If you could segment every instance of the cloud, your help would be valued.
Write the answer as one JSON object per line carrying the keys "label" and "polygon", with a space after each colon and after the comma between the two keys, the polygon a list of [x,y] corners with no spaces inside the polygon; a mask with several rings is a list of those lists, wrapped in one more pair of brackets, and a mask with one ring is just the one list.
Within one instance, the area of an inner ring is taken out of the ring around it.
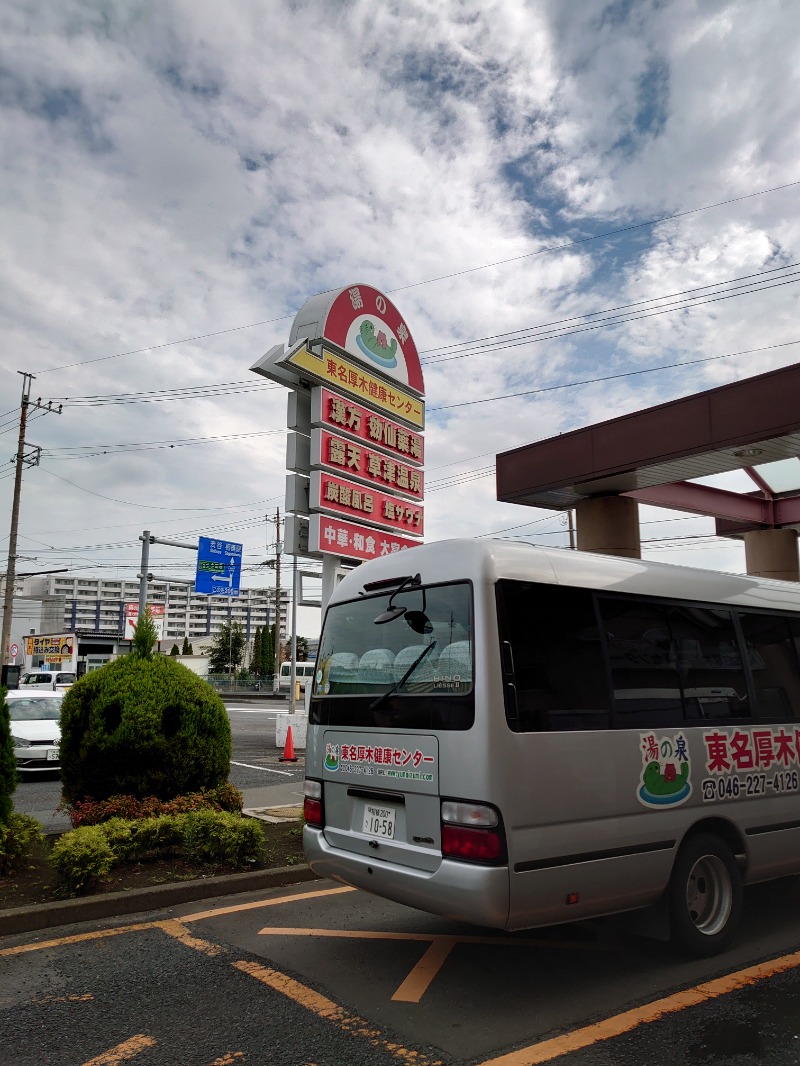
{"label": "cloud", "polygon": [[[285,392],[252,378],[247,368],[272,345],[286,341],[294,314],[312,294],[360,280],[392,294],[422,351],[428,391],[427,483],[449,479],[427,497],[426,527],[436,537],[528,525],[566,543],[559,517],[495,502],[493,453],[794,360],[791,347],[730,360],[712,357],[792,341],[798,316],[794,283],[700,307],[581,333],[599,311],[790,264],[799,258],[793,188],[604,237],[605,233],[798,181],[797,62],[789,47],[799,16],[778,2],[524,4],[515,0],[402,0],[380,5],[361,0],[337,4],[245,1],[220,14],[211,0],[175,0],[155,6],[66,2],[42,7],[20,1],[2,15],[3,69],[0,93],[2,168],[0,298],[4,343],[0,366],[0,433],[13,454],[22,370],[35,373],[34,396],[59,397],[64,413],[32,418],[27,439],[45,448],[41,467],[25,471],[20,542],[44,564],[106,565],[135,574],[142,528],[177,537],[228,530],[244,541],[247,580],[265,584],[275,509],[283,509]],[[490,342],[466,358],[441,360],[444,346],[569,320],[548,339],[505,347]],[[698,358],[712,361],[657,374],[604,378]],[[11,514],[9,464],[0,469],[0,513]],[[176,399],[173,390],[224,384],[228,391]],[[691,562],[732,558],[698,541]],[[128,398],[95,406],[69,399],[109,395]],[[188,565],[179,552],[163,551],[164,564]],[[77,445],[91,446],[92,457],[76,458]]]}

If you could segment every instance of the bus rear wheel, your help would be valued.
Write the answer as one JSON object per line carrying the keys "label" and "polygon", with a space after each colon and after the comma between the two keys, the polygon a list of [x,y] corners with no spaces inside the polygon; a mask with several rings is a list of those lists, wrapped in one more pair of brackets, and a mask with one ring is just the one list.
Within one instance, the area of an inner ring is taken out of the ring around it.
{"label": "bus rear wheel", "polygon": [[671,937],[686,952],[698,957],[708,957],[725,950],[735,935],[741,918],[743,900],[742,877],[734,854],[725,842],[711,834],[698,834],[691,837],[683,844],[676,859],[668,889]]}

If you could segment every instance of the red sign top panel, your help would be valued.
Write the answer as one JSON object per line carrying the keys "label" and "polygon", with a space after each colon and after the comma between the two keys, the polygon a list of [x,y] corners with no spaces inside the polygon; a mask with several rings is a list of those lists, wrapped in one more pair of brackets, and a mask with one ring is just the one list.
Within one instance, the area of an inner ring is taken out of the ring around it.
{"label": "red sign top panel", "polygon": [[384,416],[359,405],[348,398],[321,387],[312,391],[312,422],[323,425],[356,438],[373,447],[397,456],[410,465],[422,465],[424,458],[423,435]]}
{"label": "red sign top panel", "polygon": [[323,337],[397,380],[406,382],[410,388],[423,395],[424,385],[419,356],[408,327],[397,309],[387,297],[370,286],[359,284],[344,289],[336,296],[326,315],[322,333]]}

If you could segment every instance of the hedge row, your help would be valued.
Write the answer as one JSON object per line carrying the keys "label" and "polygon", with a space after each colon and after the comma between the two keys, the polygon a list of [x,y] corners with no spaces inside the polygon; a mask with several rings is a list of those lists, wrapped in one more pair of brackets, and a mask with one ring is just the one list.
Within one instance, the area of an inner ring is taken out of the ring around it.
{"label": "hedge row", "polygon": [[54,844],[50,859],[65,893],[73,895],[90,888],[116,865],[159,857],[179,857],[196,863],[237,868],[262,859],[264,851],[263,831],[259,822],[226,812],[206,810],[130,820],[116,817],[97,825],[84,825],[65,834]]}
{"label": "hedge row", "polygon": [[61,806],[69,815],[73,828],[103,823],[113,818],[137,819],[207,810],[226,811],[232,813],[240,813],[243,806],[243,794],[229,782],[216,788],[205,789],[169,800],[162,800],[154,796],[140,798],[130,795],[114,795],[105,800],[86,799]]}

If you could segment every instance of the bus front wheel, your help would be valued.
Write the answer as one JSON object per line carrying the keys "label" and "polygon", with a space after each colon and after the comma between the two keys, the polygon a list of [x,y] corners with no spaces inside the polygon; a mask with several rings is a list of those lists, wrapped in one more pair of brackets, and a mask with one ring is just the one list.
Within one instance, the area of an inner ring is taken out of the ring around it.
{"label": "bus front wheel", "polygon": [[734,854],[725,842],[711,834],[698,834],[689,838],[682,846],[676,859],[668,889],[671,937],[683,949],[694,956],[707,957],[725,950],[735,935],[741,917],[743,900],[742,877]]}

